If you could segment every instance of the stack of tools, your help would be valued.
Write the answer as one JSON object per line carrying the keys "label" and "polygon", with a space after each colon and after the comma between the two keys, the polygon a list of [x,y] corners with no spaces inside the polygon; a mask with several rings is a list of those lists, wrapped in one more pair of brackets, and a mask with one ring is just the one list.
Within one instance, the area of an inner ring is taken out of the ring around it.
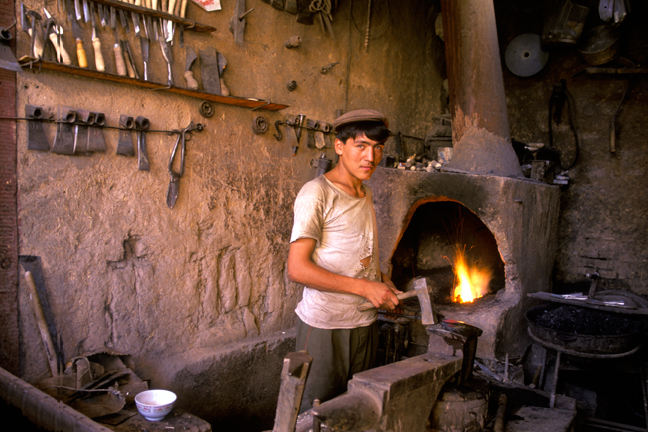
{"label": "stack of tools", "polygon": [[[21,3],[20,21],[22,28],[30,38],[29,54],[20,58],[21,61],[38,61],[48,56],[46,51],[50,46],[54,49],[48,57],[61,64],[89,68],[132,78],[149,80],[148,61],[151,41],[160,43],[161,50],[168,66],[167,82],[169,86],[174,85],[171,69],[172,58],[171,49],[176,31],[180,46],[184,47],[184,25],[164,17],[168,14],[184,19],[188,0],[130,0],[123,2],[96,3],[90,0],[58,0],[58,12],[43,8],[44,16]],[[102,53],[102,41],[100,35],[102,31],[107,32],[105,37],[110,37],[114,55],[112,65],[107,63]],[[129,39],[132,30],[141,47],[141,67],[135,57]],[[67,28],[71,32],[75,41],[75,48],[71,53],[64,45],[64,32]],[[92,50],[87,53],[88,41],[92,46]],[[124,3],[124,8],[116,6]]]}

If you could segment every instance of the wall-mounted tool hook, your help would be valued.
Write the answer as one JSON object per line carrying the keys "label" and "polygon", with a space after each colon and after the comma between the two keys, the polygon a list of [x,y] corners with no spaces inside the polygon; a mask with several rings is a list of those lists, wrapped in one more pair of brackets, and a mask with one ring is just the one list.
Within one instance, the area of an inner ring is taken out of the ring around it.
{"label": "wall-mounted tool hook", "polygon": [[145,171],[150,171],[150,167],[147,149],[146,146],[146,131],[150,128],[150,123],[148,119],[142,116],[138,116],[135,120],[135,127],[137,131],[138,162],[138,170]]}
{"label": "wall-mounted tool hook", "polygon": [[26,117],[31,120],[27,120],[27,150],[49,151],[49,142],[42,128],[43,110],[40,106],[25,105],[25,111]]}
{"label": "wall-mounted tool hook", "polygon": [[134,128],[135,124],[133,117],[126,115],[121,115],[120,117],[119,124],[121,128],[119,134],[118,146],[115,154],[126,156],[134,156],[135,152],[132,140],[131,134],[131,130]]}
{"label": "wall-mounted tool hook", "polygon": [[245,0],[237,0],[235,6],[235,11],[230,21],[230,31],[233,33],[236,44],[242,45],[244,41],[244,31],[246,22],[245,17],[251,11],[245,11]]}
{"label": "wall-mounted tool hook", "polygon": [[340,62],[334,62],[322,67],[320,71],[321,74],[326,74],[336,66]]}
{"label": "wall-mounted tool hook", "polygon": [[256,9],[254,8],[251,9],[245,12],[238,18],[239,20],[239,21],[243,19],[244,19],[244,17]]}
{"label": "wall-mounted tool hook", "polygon": [[278,141],[281,141],[283,137],[281,132],[279,128],[279,124],[285,124],[279,120],[275,122],[275,128],[277,132],[277,134],[273,134],[274,138]]}

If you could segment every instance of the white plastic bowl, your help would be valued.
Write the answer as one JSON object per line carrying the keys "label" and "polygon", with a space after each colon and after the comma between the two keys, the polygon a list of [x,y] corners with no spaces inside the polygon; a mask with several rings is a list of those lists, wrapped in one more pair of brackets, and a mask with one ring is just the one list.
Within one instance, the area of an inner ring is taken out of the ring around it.
{"label": "white plastic bowl", "polygon": [[166,390],[156,389],[141,392],[135,396],[135,402],[138,410],[148,421],[160,421],[170,412],[177,397],[173,392]]}

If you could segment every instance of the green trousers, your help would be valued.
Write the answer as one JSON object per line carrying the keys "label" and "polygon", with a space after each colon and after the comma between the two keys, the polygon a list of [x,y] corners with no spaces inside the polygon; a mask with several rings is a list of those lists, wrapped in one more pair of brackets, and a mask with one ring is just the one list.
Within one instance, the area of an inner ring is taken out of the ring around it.
{"label": "green trousers", "polygon": [[302,322],[298,316],[297,321],[297,334],[296,351],[306,350],[313,360],[306,383],[300,411],[301,413],[311,408],[314,399],[318,399],[322,402],[333,398],[345,392],[347,388],[347,381],[351,379],[354,374],[373,367],[377,352],[379,335],[377,323],[353,329],[339,329],[329,330],[312,327]]}

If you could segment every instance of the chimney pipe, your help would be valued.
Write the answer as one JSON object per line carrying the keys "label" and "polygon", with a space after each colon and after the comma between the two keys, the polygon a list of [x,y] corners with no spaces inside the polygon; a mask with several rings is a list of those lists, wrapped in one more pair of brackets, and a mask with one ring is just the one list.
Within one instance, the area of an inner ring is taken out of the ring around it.
{"label": "chimney pipe", "polygon": [[453,157],[447,167],[479,173],[511,177],[522,177],[519,162],[511,144],[493,1],[489,0],[441,0],[452,121],[453,143]]}

